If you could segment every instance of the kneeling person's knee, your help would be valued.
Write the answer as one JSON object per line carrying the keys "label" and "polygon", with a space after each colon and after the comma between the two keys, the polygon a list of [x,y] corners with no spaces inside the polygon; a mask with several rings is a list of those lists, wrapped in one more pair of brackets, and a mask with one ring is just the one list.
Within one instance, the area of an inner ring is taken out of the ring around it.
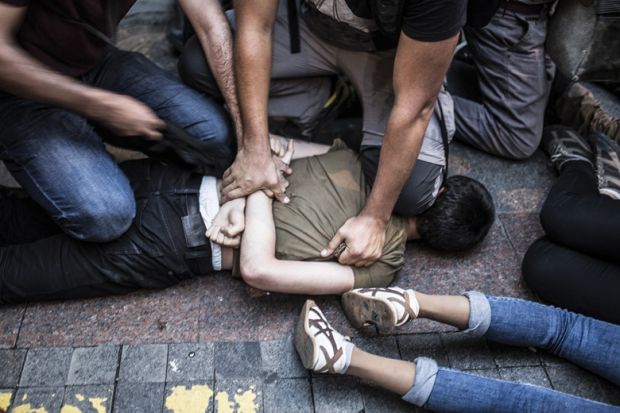
{"label": "kneeling person's knee", "polygon": [[136,212],[136,207],[133,195],[112,192],[103,196],[98,199],[92,199],[83,205],[74,217],[69,219],[70,222],[63,227],[73,236],[83,241],[98,242],[107,242],[116,239],[126,232],[131,225]]}
{"label": "kneeling person's knee", "polygon": [[194,36],[188,40],[178,60],[177,67],[180,77],[185,84],[195,89],[208,94],[213,97],[220,99],[221,95],[220,91],[209,67],[205,59],[203,51],[197,38]]}

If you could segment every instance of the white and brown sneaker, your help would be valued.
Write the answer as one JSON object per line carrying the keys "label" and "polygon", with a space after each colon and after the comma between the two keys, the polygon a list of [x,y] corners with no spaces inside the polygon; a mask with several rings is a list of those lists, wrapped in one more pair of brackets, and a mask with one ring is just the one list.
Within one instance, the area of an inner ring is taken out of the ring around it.
{"label": "white and brown sneaker", "polygon": [[305,368],[321,373],[345,373],[350,362],[353,345],[348,338],[342,335],[331,326],[315,302],[311,300],[307,300],[303,307],[299,320],[296,327],[294,340],[295,346]]}
{"label": "white and brown sneaker", "polygon": [[410,289],[406,290],[398,287],[390,287],[386,288],[369,288],[355,289],[345,293],[342,297],[342,304],[346,315],[353,326],[359,328],[369,325],[374,325],[381,330],[388,330],[394,327],[401,326],[410,320],[417,318],[419,311],[419,305],[416,298],[414,290]]}

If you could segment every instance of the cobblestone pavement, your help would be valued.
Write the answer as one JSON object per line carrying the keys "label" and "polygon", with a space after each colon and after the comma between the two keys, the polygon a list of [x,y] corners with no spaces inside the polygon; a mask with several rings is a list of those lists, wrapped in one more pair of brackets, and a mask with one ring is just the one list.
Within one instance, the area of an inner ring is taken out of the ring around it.
{"label": "cobblestone pavement", "polygon": [[[190,281],[164,291],[145,291],[118,297],[1,307],[0,312],[0,411],[49,413],[122,412],[365,412],[370,413],[412,411],[411,407],[392,395],[349,378],[309,374],[300,365],[291,343],[292,328],[305,298],[259,292],[223,273]],[[407,248],[407,263],[394,284],[434,293],[453,294],[473,289],[497,295],[533,298],[520,278],[520,262],[528,246],[541,234],[537,213],[555,175],[542,152],[525,162],[511,162],[494,158],[458,144],[451,145],[451,174],[466,174],[482,181],[494,195],[498,216],[489,236],[480,247],[470,253],[454,255],[438,254],[414,243]],[[519,349],[465,337],[437,323],[419,320],[382,337],[370,331],[354,331],[346,321],[335,297],[315,298],[333,324],[362,348],[381,355],[411,360],[420,356],[434,357],[439,364],[495,378],[531,383],[606,402],[620,404],[620,391],[609,383],[562,360],[527,349]],[[120,47],[144,52],[163,67],[174,72],[175,62],[165,36],[167,1],[143,1],[120,30]]]}

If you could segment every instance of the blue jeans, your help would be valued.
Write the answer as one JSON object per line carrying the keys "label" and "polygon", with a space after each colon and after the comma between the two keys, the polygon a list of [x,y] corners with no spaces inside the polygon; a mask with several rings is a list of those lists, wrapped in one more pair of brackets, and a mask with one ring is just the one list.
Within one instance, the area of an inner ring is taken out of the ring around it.
{"label": "blue jeans", "polygon": [[[467,294],[470,301],[470,313],[469,328],[465,333],[480,336],[484,335],[487,339],[511,345],[536,347],[568,360],[603,377],[616,384],[620,384],[620,326],[598,320],[557,308],[513,298],[485,297],[482,293],[472,292]],[[416,361],[416,372],[415,383],[403,399],[409,402],[433,411],[452,412],[563,412],[572,411],[595,412],[620,412],[620,408],[536,386],[486,378],[450,369],[439,368],[433,360],[419,357]]]}
{"label": "blue jeans", "polygon": [[[0,157],[17,180],[67,234],[81,240],[102,242],[116,239],[128,229],[136,213],[134,196],[127,178],[110,155],[106,152],[103,141],[111,137],[110,132],[75,113],[61,108],[35,102],[0,92]],[[212,100],[185,86],[173,76],[157,66],[139,53],[110,49],[96,67],[80,79],[87,84],[138,99],[154,110],[160,118],[184,129],[190,134],[201,140],[213,140],[224,145],[230,141],[231,129],[223,108]],[[129,144],[140,138],[127,138]]]}

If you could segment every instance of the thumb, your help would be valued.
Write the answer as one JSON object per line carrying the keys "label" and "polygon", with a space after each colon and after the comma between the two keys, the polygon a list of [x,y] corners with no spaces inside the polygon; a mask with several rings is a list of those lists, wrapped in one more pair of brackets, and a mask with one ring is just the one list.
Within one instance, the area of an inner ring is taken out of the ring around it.
{"label": "thumb", "polygon": [[230,219],[230,223],[227,228],[227,237],[233,238],[240,234],[244,230],[245,224],[244,219],[244,215],[241,211],[236,211],[231,214]]}
{"label": "thumb", "polygon": [[340,231],[338,231],[331,240],[328,244],[326,248],[321,251],[321,256],[324,257],[328,257],[328,256],[332,255],[335,250],[345,239],[345,237],[341,235]]}

